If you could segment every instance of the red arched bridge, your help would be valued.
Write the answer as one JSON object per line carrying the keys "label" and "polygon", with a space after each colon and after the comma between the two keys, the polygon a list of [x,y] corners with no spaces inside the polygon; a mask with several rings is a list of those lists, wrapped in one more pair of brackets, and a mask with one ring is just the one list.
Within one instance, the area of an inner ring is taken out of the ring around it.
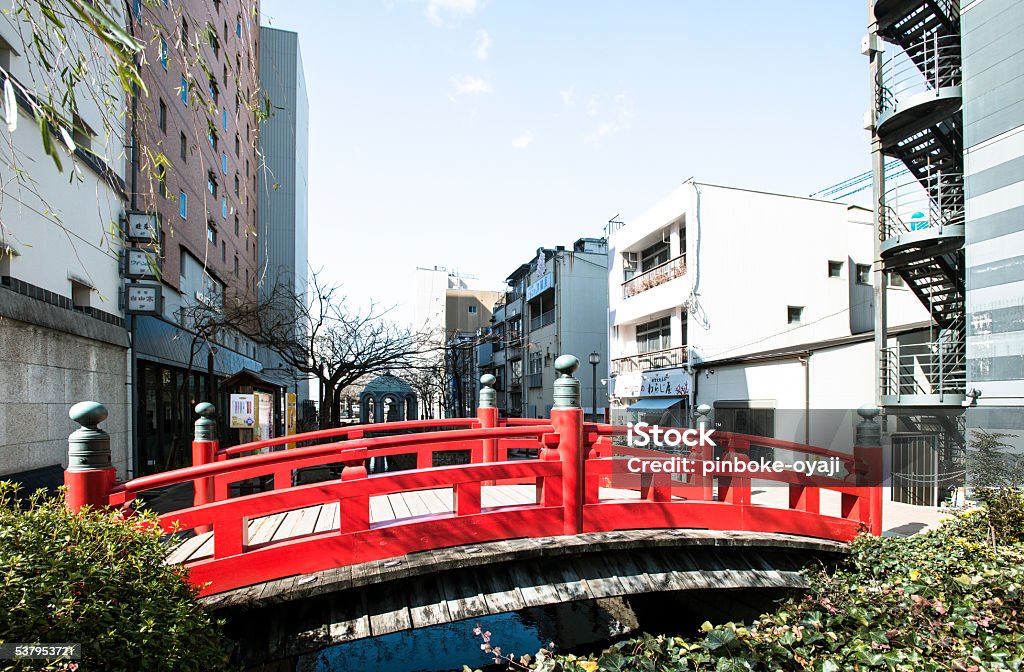
{"label": "red arched bridge", "polygon": [[[494,406],[493,378],[485,377],[477,418],[412,421],[322,430],[219,449],[212,405],[199,404],[192,466],[115,484],[109,461],[109,438],[95,426],[107,415],[100,405],[79,404],[71,415],[84,426],[69,438],[68,505],[76,510],[86,505],[128,508],[137,496],[153,489],[192,483],[195,505],[159,516],[167,533],[195,532],[172,551],[170,560],[184,563],[209,604],[222,606],[284,602],[328,592],[378,587],[389,580],[418,581],[437,573],[457,570],[464,579],[477,567],[505,563],[522,570],[524,559],[564,557],[574,562],[531,577],[510,575],[494,584],[494,571],[475,581],[472,595],[491,606],[474,608],[437,582],[411,591],[439,592],[443,610],[427,599],[396,604],[393,590],[345,602],[350,613],[317,616],[312,630],[332,628],[330,642],[430,623],[530,605],[524,584],[549,588],[554,597],[532,597],[536,603],[678,588],[706,572],[720,572],[718,587],[802,585],[796,570],[809,553],[837,553],[862,530],[881,534],[880,452],[878,426],[867,411],[857,429],[857,445],[848,453],[761,437],[713,432],[718,455],[710,445],[696,445],[688,452],[689,473],[633,473],[623,465],[673,456],[617,445],[628,428],[584,421],[573,356],[558,359],[555,404],[549,419],[504,419]],[[808,475],[792,468],[758,472],[752,488],[750,448],[753,443],[809,461],[841,466],[827,475]],[[340,470],[334,480],[296,485],[298,471],[328,465]],[[232,485],[263,478],[273,488],[234,497]],[[408,469],[369,474],[367,465],[385,460],[408,463]],[[579,557],[601,555],[599,566],[579,564]],[[731,559],[720,552],[725,546],[745,549]],[[374,629],[374,611],[391,615]],[[615,585],[600,589],[602,577]],[[461,452],[463,463],[450,463]]]}

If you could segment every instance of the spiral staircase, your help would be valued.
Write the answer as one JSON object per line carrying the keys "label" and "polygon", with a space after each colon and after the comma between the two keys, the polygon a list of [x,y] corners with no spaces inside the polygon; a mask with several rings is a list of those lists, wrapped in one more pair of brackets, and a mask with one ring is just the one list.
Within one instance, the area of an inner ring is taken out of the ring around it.
{"label": "spiral staircase", "polygon": [[875,0],[876,34],[887,42],[887,51],[875,78],[875,135],[884,154],[902,161],[909,170],[902,179],[888,185],[878,203],[883,270],[899,275],[930,313],[934,324],[927,343],[883,345],[881,361],[881,400],[883,405],[912,408],[961,406],[966,397],[966,350],[964,267],[964,198],[961,92],[962,67],[958,0]]}

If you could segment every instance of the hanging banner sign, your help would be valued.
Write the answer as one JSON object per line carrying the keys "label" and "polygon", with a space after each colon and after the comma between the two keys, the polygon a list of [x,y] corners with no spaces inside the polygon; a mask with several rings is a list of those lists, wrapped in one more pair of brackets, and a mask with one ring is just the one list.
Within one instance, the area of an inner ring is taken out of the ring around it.
{"label": "hanging banner sign", "polygon": [[529,300],[546,290],[554,287],[553,273],[548,273],[528,287],[526,295],[528,300]]}
{"label": "hanging banner sign", "polygon": [[621,374],[609,379],[609,394],[615,397],[626,398],[651,397],[665,397],[688,396],[691,384],[691,379],[689,373],[683,369],[663,369],[639,373]]}
{"label": "hanging banner sign", "polygon": [[252,429],[255,424],[255,407],[253,394],[230,394],[230,428],[237,429]]}

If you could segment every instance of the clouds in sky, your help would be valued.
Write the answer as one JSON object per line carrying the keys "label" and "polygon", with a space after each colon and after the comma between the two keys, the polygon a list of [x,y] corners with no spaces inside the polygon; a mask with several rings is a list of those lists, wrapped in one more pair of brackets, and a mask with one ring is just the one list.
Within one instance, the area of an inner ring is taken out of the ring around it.
{"label": "clouds in sky", "polygon": [[559,94],[563,104],[567,106],[570,106],[574,104],[575,88],[574,84],[560,91]]}
{"label": "clouds in sky", "polygon": [[[635,105],[632,97],[623,92],[614,96],[612,103],[612,113],[609,118],[600,119],[593,132],[584,137],[584,143],[599,146],[603,140],[620,133],[627,131],[630,127]],[[592,117],[598,117],[601,112],[596,97],[592,96],[588,105],[588,115]]]}
{"label": "clouds in sky", "polygon": [[470,15],[474,14],[481,4],[478,0],[428,0],[426,11],[427,18],[434,24],[438,26],[443,25],[445,16],[460,15]]}
{"label": "clouds in sky", "polygon": [[533,142],[534,138],[532,131],[527,130],[514,139],[512,143],[513,148],[519,150],[525,149]]}
{"label": "clouds in sky", "polygon": [[492,38],[486,30],[479,30],[477,33],[474,45],[477,57],[481,61],[486,61],[489,55],[489,50],[492,44]]}
{"label": "clouds in sky", "polygon": [[481,77],[470,75],[460,74],[452,77],[451,82],[453,89],[453,96],[468,95],[475,95],[491,93],[493,90],[489,82]]}

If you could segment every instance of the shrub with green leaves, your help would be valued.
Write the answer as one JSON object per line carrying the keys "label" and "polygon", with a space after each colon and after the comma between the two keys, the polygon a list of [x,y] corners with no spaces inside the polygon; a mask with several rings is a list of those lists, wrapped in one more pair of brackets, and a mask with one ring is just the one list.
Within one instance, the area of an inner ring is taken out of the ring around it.
{"label": "shrub with green leaves", "polygon": [[715,626],[706,622],[698,636],[690,638],[645,635],[615,645],[600,654],[583,657],[554,655],[542,651],[529,667],[542,672],[711,671],[718,672],[796,670],[823,672],[863,670],[986,672],[998,670],[1021,670],[1024,664],[1024,545],[992,545],[992,521],[987,509],[975,509],[952,518],[936,530],[906,538],[877,538],[862,534],[851,544],[851,554],[836,573],[809,572],[812,588],[805,596],[787,601],[775,613],[763,615],[748,626],[732,623]]}
{"label": "shrub with green leaves", "polygon": [[[49,498],[40,493],[31,496],[26,509],[19,506],[13,483],[0,482],[0,642],[80,643],[83,649],[79,669],[112,672],[210,671],[224,669],[229,653],[219,627],[196,601],[197,589],[189,583],[184,569],[163,563],[168,548],[162,541],[153,514],[141,513],[125,522],[111,512],[88,511],[75,515],[67,511],[61,498]],[[51,669],[72,669],[61,663],[0,661],[0,670]]]}

